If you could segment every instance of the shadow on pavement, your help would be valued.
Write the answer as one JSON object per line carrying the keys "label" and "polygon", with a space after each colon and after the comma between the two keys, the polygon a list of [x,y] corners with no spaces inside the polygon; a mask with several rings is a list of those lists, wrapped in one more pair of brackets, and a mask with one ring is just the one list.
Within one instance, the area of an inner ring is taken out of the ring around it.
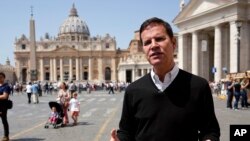
{"label": "shadow on pavement", "polygon": [[18,139],[11,139],[11,141],[41,141],[46,139],[43,138],[22,138]]}
{"label": "shadow on pavement", "polygon": [[62,127],[58,126],[58,128],[64,128],[77,126],[84,125],[95,125],[93,123],[85,122],[78,122],[77,125],[73,125],[73,123],[70,123],[65,126]]}

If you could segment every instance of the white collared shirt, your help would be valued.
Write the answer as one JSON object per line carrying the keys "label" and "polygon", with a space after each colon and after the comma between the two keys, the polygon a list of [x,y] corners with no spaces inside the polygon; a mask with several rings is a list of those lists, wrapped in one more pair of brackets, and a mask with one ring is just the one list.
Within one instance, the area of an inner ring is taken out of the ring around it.
{"label": "white collared shirt", "polygon": [[152,71],[154,70],[152,68],[150,75],[151,73],[151,77],[154,83],[158,89],[162,92],[171,84],[176,77],[179,71],[179,69],[176,64],[175,64],[172,70],[166,74],[165,75],[164,80],[162,83],[159,79],[158,75],[154,73],[156,72]]}

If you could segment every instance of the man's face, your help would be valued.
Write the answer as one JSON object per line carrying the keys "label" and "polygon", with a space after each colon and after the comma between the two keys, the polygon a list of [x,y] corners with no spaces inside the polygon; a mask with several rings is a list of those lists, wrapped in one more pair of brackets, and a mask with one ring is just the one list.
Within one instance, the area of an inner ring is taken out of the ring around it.
{"label": "man's face", "polygon": [[176,42],[174,38],[172,40],[169,36],[166,32],[166,31],[163,25],[155,23],[153,23],[146,27],[146,29],[141,33],[141,37],[143,45],[143,49],[147,59],[151,65],[156,66],[162,66],[171,67],[171,65],[173,62],[173,54],[176,44]]}

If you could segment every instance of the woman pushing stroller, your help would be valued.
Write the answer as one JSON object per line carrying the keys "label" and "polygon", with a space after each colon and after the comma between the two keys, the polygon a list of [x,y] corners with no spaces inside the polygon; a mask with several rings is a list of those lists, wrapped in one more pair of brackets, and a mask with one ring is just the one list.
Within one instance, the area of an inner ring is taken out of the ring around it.
{"label": "woman pushing stroller", "polygon": [[68,116],[67,112],[69,105],[70,96],[67,90],[67,86],[65,82],[61,82],[59,86],[60,86],[60,89],[58,93],[58,97],[57,99],[60,104],[61,104],[63,111],[64,114],[62,127],[68,124],[69,122]]}

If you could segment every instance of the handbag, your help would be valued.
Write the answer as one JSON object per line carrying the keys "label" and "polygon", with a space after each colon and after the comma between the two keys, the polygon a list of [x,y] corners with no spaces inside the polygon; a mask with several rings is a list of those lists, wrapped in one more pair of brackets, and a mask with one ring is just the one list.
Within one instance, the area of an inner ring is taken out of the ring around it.
{"label": "handbag", "polygon": [[12,109],[13,105],[13,104],[12,100],[8,99],[5,104],[7,109]]}

